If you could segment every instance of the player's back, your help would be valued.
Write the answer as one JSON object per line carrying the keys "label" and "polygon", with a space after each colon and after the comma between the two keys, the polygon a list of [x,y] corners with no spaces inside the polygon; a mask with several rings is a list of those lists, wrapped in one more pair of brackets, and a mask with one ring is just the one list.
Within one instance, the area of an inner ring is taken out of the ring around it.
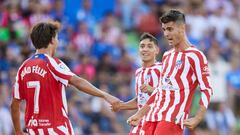
{"label": "player's back", "polygon": [[[63,125],[67,122],[68,123],[67,113],[67,109],[65,95],[65,87],[61,81],[58,80],[62,79],[62,81],[68,81],[61,77],[61,72],[58,73],[55,68],[62,68],[57,64],[61,64],[61,61],[57,59],[54,59],[44,54],[36,54],[30,58],[23,63],[19,70],[16,78],[16,82],[14,90],[14,97],[20,99],[26,100],[26,113],[25,117],[26,127],[30,129],[48,128],[55,127]],[[72,76],[67,73],[66,74],[67,77]]]}

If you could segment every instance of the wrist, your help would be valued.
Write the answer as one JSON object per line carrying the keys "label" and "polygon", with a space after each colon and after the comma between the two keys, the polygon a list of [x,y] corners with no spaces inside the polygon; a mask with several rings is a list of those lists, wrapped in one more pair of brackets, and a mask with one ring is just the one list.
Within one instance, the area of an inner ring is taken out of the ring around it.
{"label": "wrist", "polygon": [[199,122],[202,121],[202,117],[201,116],[197,116],[197,114],[194,118]]}

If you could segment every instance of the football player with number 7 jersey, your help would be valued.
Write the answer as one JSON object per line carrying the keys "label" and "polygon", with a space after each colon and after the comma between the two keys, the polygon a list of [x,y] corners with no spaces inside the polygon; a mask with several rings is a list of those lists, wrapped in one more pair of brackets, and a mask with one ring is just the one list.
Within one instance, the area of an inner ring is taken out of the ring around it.
{"label": "football player with number 7 jersey", "polygon": [[96,96],[103,98],[111,104],[119,102],[118,99],[98,89],[92,85],[84,79],[79,77],[70,71],[70,69],[59,59],[54,57],[55,52],[58,44],[58,32],[60,24],[56,22],[43,22],[45,23],[40,23],[34,26],[31,32],[31,39],[33,44],[36,49],[36,53],[24,62],[19,69],[17,73],[16,80],[13,90],[13,99],[11,105],[11,113],[14,127],[16,135],[22,135],[26,134],[22,131],[20,123],[20,111],[19,107],[22,100],[26,100],[25,121],[25,126],[29,135],[53,135],[57,134],[62,135],[74,135],[74,131],[68,118],[68,114],[67,103],[65,93],[65,87],[69,85],[69,84],[75,87],[79,90],[91,95]]}

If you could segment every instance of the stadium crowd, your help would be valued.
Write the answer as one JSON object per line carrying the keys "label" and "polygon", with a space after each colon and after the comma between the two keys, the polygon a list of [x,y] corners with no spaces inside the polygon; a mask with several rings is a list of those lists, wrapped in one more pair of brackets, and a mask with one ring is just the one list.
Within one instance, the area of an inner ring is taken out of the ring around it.
{"label": "stadium crowd", "polygon": [[[170,8],[181,9],[186,15],[188,30],[188,36],[192,44],[203,51],[208,58],[214,94],[205,119],[195,131],[196,135],[236,135],[240,134],[240,107],[238,104],[240,101],[240,10],[240,0],[106,0],[102,1],[94,0],[80,0],[76,1],[60,0],[0,0],[0,135],[9,135],[13,134],[12,123],[10,115],[9,105],[11,100],[11,93],[17,70],[22,62],[27,58],[32,55],[34,50],[29,38],[29,33],[33,25],[39,22],[51,19],[61,22],[62,26],[59,36],[59,44],[57,56],[65,62],[71,69],[76,74],[88,80],[101,89],[106,89],[110,93],[123,101],[127,101],[135,97],[134,82],[134,74],[136,69],[141,66],[141,62],[138,53],[139,35],[144,32],[149,32],[157,37],[160,43],[161,53],[158,58],[161,60],[163,52],[169,49],[168,45],[162,34],[159,18],[165,10]],[[69,116],[74,128],[76,135],[123,135],[127,134],[130,128],[126,122],[127,118],[136,111],[121,111],[117,113],[111,112],[109,104],[98,98],[89,96],[72,90],[70,87],[67,91],[67,95],[69,111]],[[194,98],[191,113],[194,114],[197,110],[200,92]],[[187,130],[185,134],[189,134]]]}

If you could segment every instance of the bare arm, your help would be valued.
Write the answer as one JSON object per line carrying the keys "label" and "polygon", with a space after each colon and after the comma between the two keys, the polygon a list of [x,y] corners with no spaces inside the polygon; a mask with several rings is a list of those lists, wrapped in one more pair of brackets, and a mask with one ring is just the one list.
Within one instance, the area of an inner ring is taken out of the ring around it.
{"label": "bare arm", "polygon": [[127,102],[121,103],[120,106],[120,110],[133,110],[137,109],[137,99],[135,96],[135,98]]}
{"label": "bare arm", "polygon": [[20,121],[20,103],[21,101],[17,99],[13,98],[11,105],[11,114],[13,125],[15,130],[15,134],[18,135],[24,135],[24,134],[21,128]]}
{"label": "bare arm", "polygon": [[196,114],[193,118],[191,118],[184,120],[183,125],[192,130],[193,129],[202,121],[205,115],[207,109],[202,105],[201,104]]}
{"label": "bare arm", "polygon": [[108,102],[111,104],[118,102],[119,102],[119,99],[116,98],[105,92],[100,90],[94,86],[86,80],[75,75],[70,78],[69,83],[78,89],[78,90],[93,96],[95,96],[103,98]]}
{"label": "bare arm", "polygon": [[145,114],[147,114],[148,110],[149,112],[150,106],[147,104],[145,104],[141,109],[127,120],[128,124],[132,126],[134,126],[138,125],[140,121]]}
{"label": "bare arm", "polygon": [[117,112],[121,110],[132,110],[137,109],[137,98],[136,97],[131,100],[127,102],[119,102],[115,104],[114,104],[111,106],[112,110],[112,111]]}

